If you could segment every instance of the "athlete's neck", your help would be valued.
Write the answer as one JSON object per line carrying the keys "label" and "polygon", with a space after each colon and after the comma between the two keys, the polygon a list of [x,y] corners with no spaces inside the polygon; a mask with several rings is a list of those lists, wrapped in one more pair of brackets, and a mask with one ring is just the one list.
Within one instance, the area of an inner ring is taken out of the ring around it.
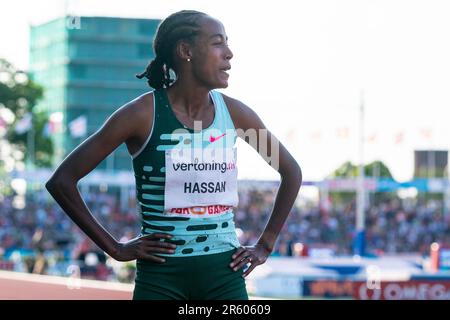
{"label": "athlete's neck", "polygon": [[209,95],[209,89],[202,87],[194,86],[184,83],[179,83],[177,80],[171,87],[167,89],[167,94],[170,102],[173,109],[177,110],[185,114],[191,118],[196,118],[204,113],[207,109],[211,107],[211,103]]}

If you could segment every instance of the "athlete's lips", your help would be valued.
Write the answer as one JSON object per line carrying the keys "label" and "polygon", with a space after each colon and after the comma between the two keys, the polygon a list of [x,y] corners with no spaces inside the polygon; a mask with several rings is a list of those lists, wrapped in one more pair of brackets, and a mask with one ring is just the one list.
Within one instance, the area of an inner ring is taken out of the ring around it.
{"label": "athlete's lips", "polygon": [[227,71],[231,69],[231,66],[228,66],[224,67],[220,69],[220,72],[224,74],[228,77],[229,75]]}

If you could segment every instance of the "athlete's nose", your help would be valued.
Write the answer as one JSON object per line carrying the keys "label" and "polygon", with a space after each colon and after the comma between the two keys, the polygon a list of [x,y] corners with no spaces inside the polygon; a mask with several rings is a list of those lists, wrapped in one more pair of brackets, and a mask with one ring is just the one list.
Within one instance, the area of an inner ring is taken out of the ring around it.
{"label": "athlete's nose", "polygon": [[233,57],[233,53],[229,47],[227,46],[226,58],[227,60],[231,60]]}

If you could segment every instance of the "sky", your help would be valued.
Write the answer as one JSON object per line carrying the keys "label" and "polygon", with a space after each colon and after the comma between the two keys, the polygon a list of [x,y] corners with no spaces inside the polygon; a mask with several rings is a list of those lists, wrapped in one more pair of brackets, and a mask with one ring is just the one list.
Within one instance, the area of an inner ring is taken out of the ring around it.
{"label": "sky", "polygon": [[[120,1],[86,0],[70,1],[46,0],[36,1],[16,0],[4,2],[0,15],[0,55],[22,69],[28,69],[28,49],[29,26],[40,23],[67,13],[74,15],[163,18],[178,10],[193,9],[205,12],[217,18],[224,24],[234,56],[231,62],[229,85],[223,92],[244,102],[258,114],[270,131],[276,135],[300,164],[305,180],[321,180],[345,161],[359,162],[359,151],[360,106],[364,105],[364,162],[383,160],[398,181],[412,179],[414,150],[433,149],[448,150],[450,146],[449,110],[450,106],[450,42],[448,36],[450,29],[450,2],[431,0],[384,0],[364,1],[360,0],[270,1],[160,0],[156,1],[134,0]],[[258,178],[271,179],[279,177],[256,153],[242,142],[238,144],[239,178]]]}

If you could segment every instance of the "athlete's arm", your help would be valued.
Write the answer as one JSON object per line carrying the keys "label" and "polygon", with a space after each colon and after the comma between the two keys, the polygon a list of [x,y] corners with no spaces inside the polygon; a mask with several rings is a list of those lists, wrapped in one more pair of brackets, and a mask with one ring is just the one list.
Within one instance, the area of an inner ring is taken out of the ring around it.
{"label": "athlete's arm", "polygon": [[298,194],[302,181],[302,173],[300,167],[296,161],[283,145],[279,141],[266,127],[257,114],[250,108],[238,100],[230,98],[224,95],[224,99],[228,107],[236,129],[239,136],[255,149],[264,160],[276,170],[278,171],[281,177],[281,182],[276,196],[274,205],[268,222],[255,247],[248,250],[241,248],[235,253],[232,267],[239,269],[249,262],[246,258],[251,258],[251,265],[244,275],[248,275],[253,269],[257,265],[265,262],[265,260],[272,251],[276,240],[284,224]]}
{"label": "athlete's arm", "polygon": [[[112,257],[120,261],[127,261],[141,258],[161,262],[165,260],[154,256],[148,252],[155,252],[170,253],[169,249],[173,245],[158,241],[159,238],[171,238],[166,234],[154,234],[147,237],[137,238],[124,244],[116,241],[110,233],[102,227],[92,214],[81,197],[77,185],[80,179],[96,168],[98,164],[123,143],[131,141],[137,137],[139,128],[144,126],[143,122],[153,118],[153,109],[148,106],[153,105],[153,98],[151,94],[145,94],[126,104],[113,113],[106,121],[101,128],[82,143],[67,156],[46,183],[46,188],[69,217],[103,250]],[[149,117],[148,112],[152,113]]]}

